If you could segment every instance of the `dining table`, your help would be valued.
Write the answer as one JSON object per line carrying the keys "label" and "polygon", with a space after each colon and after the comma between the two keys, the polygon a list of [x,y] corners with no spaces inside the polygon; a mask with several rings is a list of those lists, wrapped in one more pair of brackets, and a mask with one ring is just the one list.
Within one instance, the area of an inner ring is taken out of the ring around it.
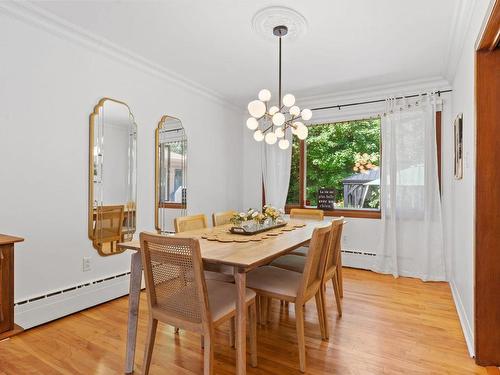
{"label": "dining table", "polygon": [[[220,227],[198,229],[182,232],[173,236],[191,237],[199,239],[201,255],[205,266],[222,265],[232,267],[237,292],[236,311],[236,375],[246,374],[246,330],[247,316],[245,300],[246,278],[247,273],[260,266],[268,264],[277,258],[307,244],[310,240],[314,229],[318,227],[323,227],[331,224],[331,220],[286,219],[292,224],[303,225],[290,231],[285,231],[278,235],[268,237],[259,241],[237,242],[222,242],[201,238],[207,236],[212,231],[220,231]],[[117,247],[132,250],[131,259],[126,352],[125,365],[125,373],[130,374],[134,372],[134,367],[139,306],[142,276],[141,250],[138,238],[131,241],[119,243]]]}

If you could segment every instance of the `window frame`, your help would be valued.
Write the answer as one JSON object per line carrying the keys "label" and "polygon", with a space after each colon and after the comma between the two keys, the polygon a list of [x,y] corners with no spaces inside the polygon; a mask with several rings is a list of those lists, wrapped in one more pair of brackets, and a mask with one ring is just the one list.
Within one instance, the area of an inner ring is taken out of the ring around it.
{"label": "window frame", "polygon": [[[318,209],[315,207],[305,205],[305,189],[306,183],[305,179],[306,175],[306,152],[305,140],[300,140],[299,147],[299,204],[285,204],[285,213],[289,214],[291,209],[295,208],[308,209]],[[382,207],[378,210],[362,209],[341,209],[325,210],[323,215],[333,217],[341,217],[339,216],[354,218],[381,219]],[[436,121],[436,136],[438,171],[438,176],[440,192],[441,192],[441,127],[442,111],[436,111],[435,119]],[[380,148],[380,160],[382,160],[383,154],[383,146],[381,141]],[[265,204],[265,197],[263,194],[263,201]],[[345,121],[337,121],[334,123],[343,122]],[[350,121],[357,121],[355,120],[347,120]]]}
{"label": "window frame", "polygon": [[[166,171],[166,175],[165,182],[168,187],[165,192],[167,197],[171,196],[170,195],[170,187],[171,189],[170,180],[170,175],[172,171],[175,173],[176,168],[172,168],[171,157],[171,147],[173,142],[166,142],[159,145],[159,149],[160,159],[165,160],[165,156],[168,159],[166,168],[164,168]],[[160,172],[160,190],[158,198],[158,207],[163,208],[180,209],[184,208],[184,204],[181,202],[177,202],[169,200],[162,199],[162,194],[161,183],[162,185],[161,170]],[[182,156],[185,157],[185,154]]]}

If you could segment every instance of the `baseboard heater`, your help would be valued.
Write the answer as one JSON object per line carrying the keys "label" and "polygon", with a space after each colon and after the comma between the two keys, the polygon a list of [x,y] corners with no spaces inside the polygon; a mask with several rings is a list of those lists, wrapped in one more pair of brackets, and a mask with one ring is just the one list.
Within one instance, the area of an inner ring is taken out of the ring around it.
{"label": "baseboard heater", "polygon": [[130,272],[126,272],[86,282],[81,284],[15,302],[14,306],[15,310],[15,323],[26,329],[42,324],[111,300],[128,294],[129,286]]}
{"label": "baseboard heater", "polygon": [[372,268],[374,264],[376,257],[376,253],[364,250],[360,250],[342,249],[342,262],[343,266],[362,269],[366,269],[368,270]]}

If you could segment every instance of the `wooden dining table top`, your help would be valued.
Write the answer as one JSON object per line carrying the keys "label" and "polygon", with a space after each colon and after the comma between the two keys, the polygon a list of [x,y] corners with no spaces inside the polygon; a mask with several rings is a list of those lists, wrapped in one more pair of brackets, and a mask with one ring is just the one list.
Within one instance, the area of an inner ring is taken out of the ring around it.
{"label": "wooden dining table top", "polygon": [[[199,238],[201,255],[205,263],[220,264],[237,267],[246,271],[268,263],[281,255],[289,252],[306,244],[310,241],[314,229],[318,227],[323,227],[331,224],[331,219],[321,221],[300,219],[296,220],[305,224],[305,226],[271,237],[258,241],[242,242],[226,242],[210,241],[201,237],[209,233],[214,228],[206,228],[187,231],[172,236],[182,237]],[[140,241],[137,239],[127,242],[119,243],[117,247],[138,251],[140,251]],[[292,222],[295,220],[288,220]]]}

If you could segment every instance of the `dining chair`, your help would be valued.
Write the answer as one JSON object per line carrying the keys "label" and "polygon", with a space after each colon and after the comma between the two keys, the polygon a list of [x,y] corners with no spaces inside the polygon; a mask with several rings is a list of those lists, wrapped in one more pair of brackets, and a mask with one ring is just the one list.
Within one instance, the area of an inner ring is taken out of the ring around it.
{"label": "dining chair", "polygon": [[[344,223],[344,218],[341,217],[332,221],[330,237],[328,242],[325,247],[326,255],[324,258],[325,264],[324,274],[322,278],[322,283],[325,287],[327,282],[331,280],[334,292],[334,296],[336,301],[337,310],[340,317],[342,316],[342,309],[338,276],[338,264],[340,256],[342,231]],[[290,254],[278,258],[269,265],[300,273],[304,272],[307,261],[306,257]],[[329,336],[328,322],[325,309],[324,323],[327,337]]]}
{"label": "dining chair", "polygon": [[[206,216],[202,214],[180,217],[174,218],[174,227],[176,233],[180,233],[191,230],[202,229],[207,228],[207,221]],[[232,267],[225,267],[222,265],[205,264],[205,278],[217,280],[227,282],[234,282],[233,270]]]}
{"label": "dining chair", "polygon": [[105,244],[109,244],[111,253],[112,252],[116,251],[116,244],[122,240],[122,234],[124,218],[124,205],[111,205],[107,206],[101,206],[96,211],[96,219],[93,230],[93,241],[95,246],[104,246]]}
{"label": "dining chair", "polygon": [[290,302],[295,304],[295,313],[299,352],[300,368],[300,372],[305,372],[306,367],[305,348],[304,317],[304,306],[306,302],[315,297],[321,334],[323,339],[327,339],[324,322],[325,311],[323,311],[324,301],[323,302],[324,295],[322,285],[322,281],[325,265],[325,260],[326,252],[322,250],[327,246],[329,240],[331,229],[330,225],[326,227],[314,229],[310,243],[308,254],[305,258],[306,262],[303,272],[301,273],[271,266],[266,266],[260,267],[252,271],[247,274],[247,286],[255,291],[257,295],[263,298],[274,298]]}
{"label": "dining chair", "polygon": [[[204,345],[204,375],[210,375],[214,373],[214,331],[215,327],[234,317],[236,313],[237,290],[235,285],[215,280],[206,280],[203,271],[203,266],[198,239],[172,237],[144,233],[140,234],[141,254],[144,271],[149,309],[147,336],[144,355],[143,374],[148,374],[151,362],[158,322],[160,322],[201,334]],[[246,306],[249,311],[251,366],[257,366],[256,315],[255,298],[255,292],[246,288]]]}
{"label": "dining chair", "polygon": [[[317,209],[308,209],[292,208],[290,211],[290,219],[303,219],[323,221],[324,217],[324,211]],[[291,253],[303,256],[306,256],[308,248],[307,245],[299,248],[292,251]]]}
{"label": "dining chair", "polygon": [[[316,209],[299,209],[295,208],[290,210],[290,218],[295,219],[309,219],[316,220],[320,221],[324,219],[324,211]],[[341,253],[339,253],[339,258],[337,264],[337,272],[339,288],[339,293],[341,298],[343,298],[343,289],[342,266],[342,260]],[[304,246],[294,250],[290,254],[302,256],[307,256],[308,247]]]}
{"label": "dining chair", "polygon": [[231,210],[229,211],[214,213],[213,212],[212,217],[213,227],[228,224],[230,223],[230,219],[236,214],[236,211]]}
{"label": "dining chair", "polygon": [[290,218],[297,219],[311,219],[320,221],[324,219],[324,211],[319,209],[310,209],[292,208],[290,211]]}
{"label": "dining chair", "polygon": [[174,219],[174,228],[176,233],[184,232],[186,231],[200,229],[207,228],[207,220],[205,215],[201,214],[195,215],[178,217]]}

